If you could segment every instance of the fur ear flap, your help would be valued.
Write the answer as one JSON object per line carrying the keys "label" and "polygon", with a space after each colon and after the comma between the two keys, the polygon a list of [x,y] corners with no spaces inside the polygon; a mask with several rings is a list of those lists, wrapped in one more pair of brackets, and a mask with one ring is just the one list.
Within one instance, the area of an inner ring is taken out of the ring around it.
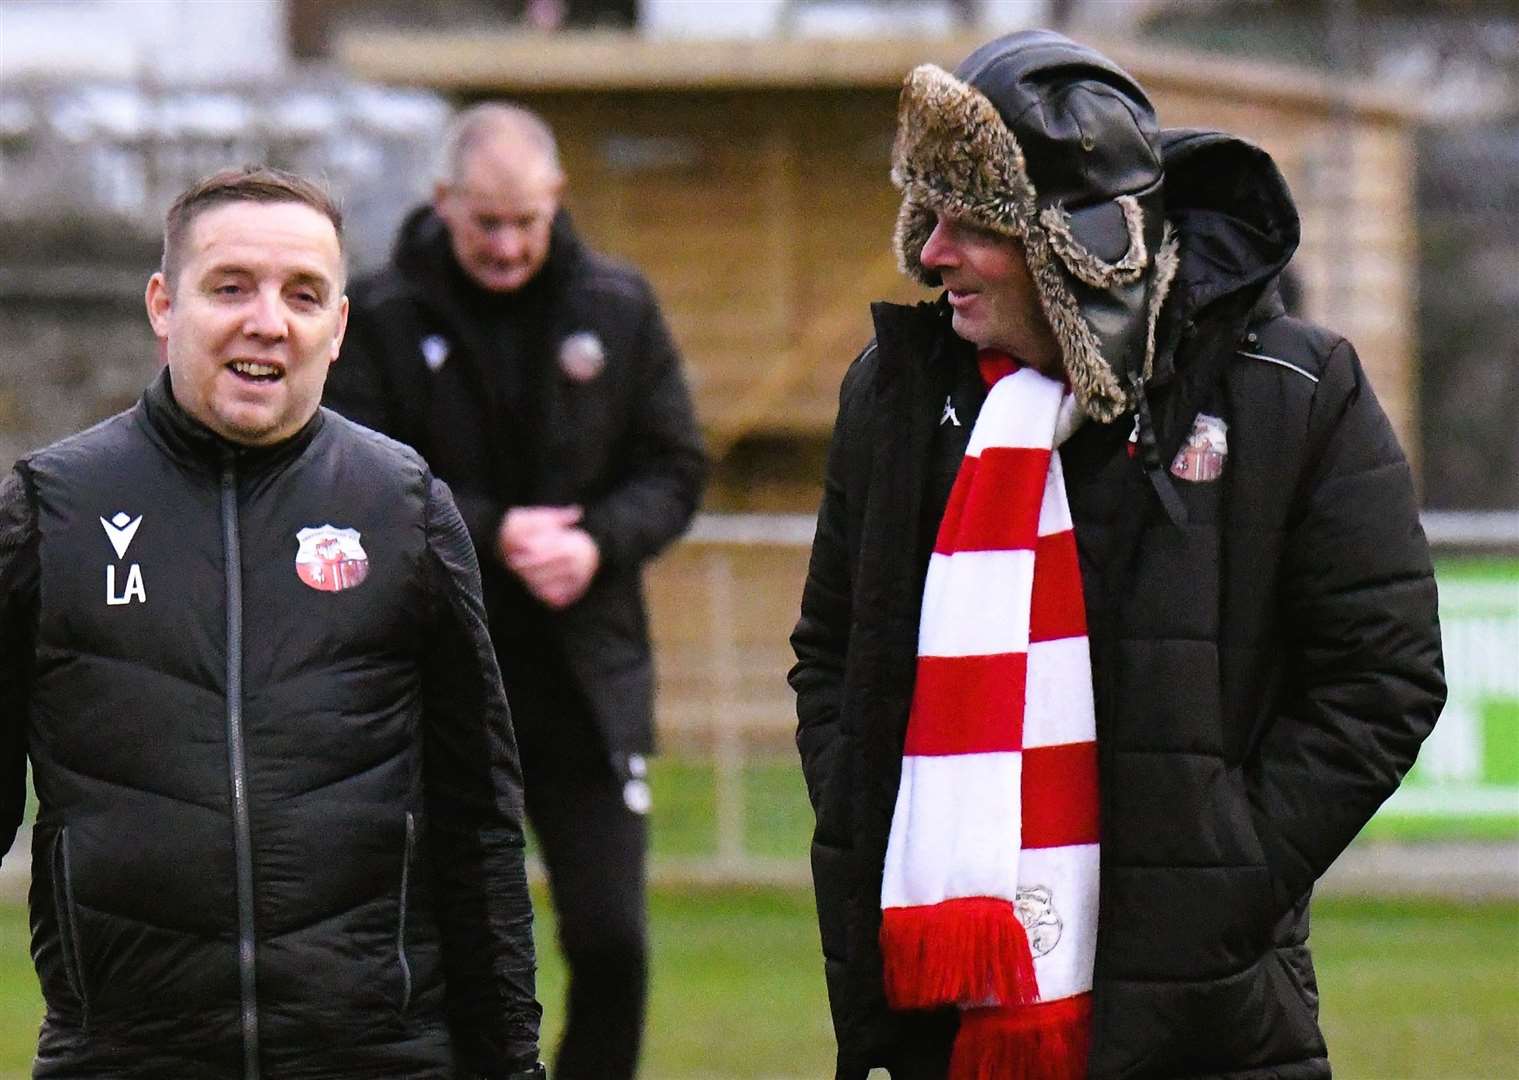
{"label": "fur ear flap", "polygon": [[1155,270],[1149,301],[1146,355],[1142,375],[1143,380],[1148,381],[1153,373],[1159,316],[1180,263],[1179,240],[1168,222],[1164,229],[1161,244],[1155,257]]}
{"label": "fur ear flap", "polygon": [[938,274],[925,268],[921,262],[921,253],[936,225],[936,212],[910,198],[904,198],[899,211],[893,235],[893,245],[899,269],[907,276],[928,287],[939,287],[942,283]]}
{"label": "fur ear flap", "polygon": [[1115,200],[1122,212],[1128,239],[1128,246],[1122,260],[1111,264],[1089,251],[1073,233],[1069,214],[1060,206],[1051,206],[1040,212],[1039,219],[1049,235],[1052,245],[1069,271],[1080,280],[1095,288],[1108,288],[1115,284],[1128,284],[1138,280],[1150,261],[1143,235],[1143,213],[1137,199],[1130,195],[1122,195]]}

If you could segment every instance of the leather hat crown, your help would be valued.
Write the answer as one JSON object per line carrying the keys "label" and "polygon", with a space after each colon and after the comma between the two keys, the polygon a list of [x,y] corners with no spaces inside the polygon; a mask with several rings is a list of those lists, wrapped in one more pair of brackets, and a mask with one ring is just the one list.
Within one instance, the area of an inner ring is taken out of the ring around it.
{"label": "leather hat crown", "polygon": [[1019,241],[1081,407],[1097,421],[1111,421],[1131,407],[1153,364],[1156,322],[1177,263],[1175,241],[1164,219],[1163,177],[1155,115],[1146,94],[1130,76],[1100,53],[1047,30],[1010,33],[976,50],[951,74],[933,65],[921,65],[907,76],[900,101],[891,177],[904,196],[893,240],[902,271],[925,284],[939,286],[939,276],[921,264],[921,252],[941,212]]}

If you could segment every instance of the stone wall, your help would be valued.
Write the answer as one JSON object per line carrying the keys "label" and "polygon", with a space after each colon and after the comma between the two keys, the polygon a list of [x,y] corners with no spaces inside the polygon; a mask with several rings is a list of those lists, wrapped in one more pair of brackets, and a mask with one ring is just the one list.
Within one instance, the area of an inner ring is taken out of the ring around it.
{"label": "stone wall", "polygon": [[80,220],[8,224],[0,233],[0,458],[7,465],[25,452],[83,428],[130,405],[157,370],[154,341],[146,317],[142,293],[158,259],[158,241],[116,221]]}

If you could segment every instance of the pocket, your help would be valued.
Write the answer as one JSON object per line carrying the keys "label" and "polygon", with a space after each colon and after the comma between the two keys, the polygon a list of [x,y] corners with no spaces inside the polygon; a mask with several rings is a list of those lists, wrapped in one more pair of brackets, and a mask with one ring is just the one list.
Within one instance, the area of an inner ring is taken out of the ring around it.
{"label": "pocket", "polygon": [[63,827],[55,839],[51,859],[52,885],[61,955],[66,981],[80,1005],[83,1026],[89,1028],[90,1005],[83,978],[81,937],[77,909],[74,900],[73,879],[67,827]]}
{"label": "pocket", "polygon": [[842,963],[848,955],[849,898],[850,894],[848,877],[849,861],[847,852],[821,841],[814,840],[810,849],[810,856],[820,940],[825,959]]}
{"label": "pocket", "polygon": [[413,857],[416,845],[416,825],[414,815],[409,811],[405,818],[405,837],[398,907],[396,947],[398,964],[402,981],[400,1012],[404,1015],[409,1009],[413,984],[411,967],[407,954],[407,921]]}

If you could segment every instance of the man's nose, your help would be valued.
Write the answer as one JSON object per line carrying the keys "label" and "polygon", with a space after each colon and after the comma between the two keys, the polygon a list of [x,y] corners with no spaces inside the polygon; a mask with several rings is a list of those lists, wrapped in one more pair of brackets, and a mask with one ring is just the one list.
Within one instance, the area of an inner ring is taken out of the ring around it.
{"label": "man's nose", "polygon": [[522,229],[508,226],[499,228],[492,233],[490,240],[490,249],[493,256],[503,261],[514,261],[521,258],[524,252],[524,235]]}
{"label": "man's nose", "polygon": [[244,333],[249,336],[277,340],[285,338],[287,330],[283,300],[279,294],[272,290],[259,290],[255,295],[246,316],[243,327]]}
{"label": "man's nose", "polygon": [[958,253],[944,221],[939,220],[920,252],[920,262],[927,269],[934,270],[959,265]]}

